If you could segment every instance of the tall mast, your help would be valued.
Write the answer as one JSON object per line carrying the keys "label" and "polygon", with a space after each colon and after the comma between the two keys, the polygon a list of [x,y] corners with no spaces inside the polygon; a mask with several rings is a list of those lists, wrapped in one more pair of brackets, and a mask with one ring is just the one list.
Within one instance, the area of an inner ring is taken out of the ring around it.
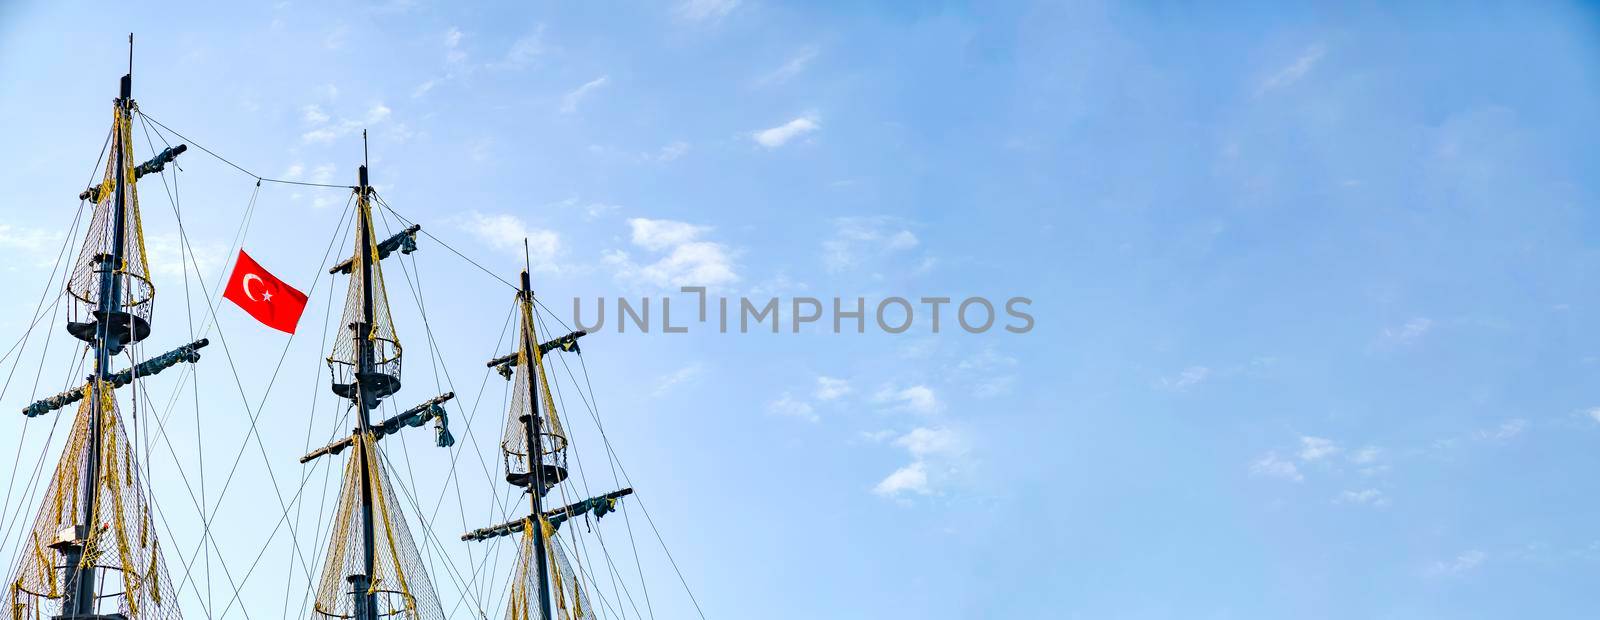
{"label": "tall mast", "polygon": [[363,164],[358,171],[358,234],[357,261],[352,265],[359,266],[362,301],[362,314],[360,322],[350,327],[359,363],[356,378],[358,433],[361,439],[357,446],[362,489],[361,494],[362,558],[363,574],[349,576],[355,599],[355,617],[359,620],[377,620],[376,596],[371,587],[375,566],[375,536],[373,516],[373,496],[371,468],[375,466],[369,459],[367,442],[371,441],[369,411],[377,405],[365,378],[374,376],[374,351],[369,337],[374,325],[373,298],[373,281],[372,225],[370,211],[366,135],[363,130]]}
{"label": "tall mast", "polygon": [[[116,276],[124,261],[127,199],[127,163],[125,159],[127,129],[131,120],[131,83],[133,34],[129,34],[129,73],[121,77],[119,95],[115,102],[117,118],[115,141],[115,181],[112,220],[112,241],[109,253],[101,254],[98,301],[95,313],[97,320],[95,338],[91,345],[95,353],[88,455],[83,473],[83,501],[81,522],[74,533],[76,540],[87,540],[97,520],[96,500],[102,456],[102,428],[104,401],[102,391],[112,374],[111,363],[113,352],[122,350],[124,334],[114,329],[113,318],[121,315],[121,280]],[[95,615],[97,597],[95,567],[82,562],[83,545],[67,545],[65,552],[68,571],[63,613],[64,618],[91,617]]]}
{"label": "tall mast", "polygon": [[528,444],[525,455],[526,463],[532,482],[528,487],[531,508],[534,549],[537,568],[541,619],[551,619],[551,603],[545,535],[542,523],[542,496],[546,489],[545,478],[542,463],[541,421],[538,414],[537,382],[538,376],[534,369],[534,357],[537,353],[539,344],[535,342],[532,327],[532,311],[533,293],[531,289],[529,272],[525,269],[521,274],[521,287],[519,295],[523,325],[521,332],[523,348],[527,357],[529,413],[521,417]]}

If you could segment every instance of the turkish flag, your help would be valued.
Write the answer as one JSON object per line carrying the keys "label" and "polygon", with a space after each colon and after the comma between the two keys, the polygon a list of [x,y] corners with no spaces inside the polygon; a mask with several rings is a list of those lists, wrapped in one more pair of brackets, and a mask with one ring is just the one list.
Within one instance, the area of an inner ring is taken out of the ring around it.
{"label": "turkish flag", "polygon": [[241,249],[231,276],[222,296],[232,301],[261,323],[278,330],[293,334],[307,302],[307,296],[265,270]]}

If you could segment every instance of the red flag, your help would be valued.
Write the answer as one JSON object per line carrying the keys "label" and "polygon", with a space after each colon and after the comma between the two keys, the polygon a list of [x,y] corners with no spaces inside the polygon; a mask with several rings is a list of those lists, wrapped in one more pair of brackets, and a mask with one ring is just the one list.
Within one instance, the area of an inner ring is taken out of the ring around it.
{"label": "red flag", "polygon": [[223,297],[232,301],[261,323],[278,330],[293,334],[307,301],[307,296],[274,276],[265,270],[241,249]]}

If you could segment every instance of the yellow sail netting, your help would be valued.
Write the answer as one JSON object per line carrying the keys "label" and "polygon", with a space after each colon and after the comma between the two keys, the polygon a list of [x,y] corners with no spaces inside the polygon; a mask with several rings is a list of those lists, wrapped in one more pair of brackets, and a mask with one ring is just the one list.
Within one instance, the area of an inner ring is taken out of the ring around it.
{"label": "yellow sail netting", "polygon": [[525,523],[519,547],[519,553],[508,596],[506,620],[589,620],[597,618],[590,601],[556,537],[555,529],[541,517],[540,525],[543,531],[550,582],[552,619],[542,618],[538,583],[537,556],[535,552],[536,539],[532,523]]}
{"label": "yellow sail netting", "polygon": [[374,384],[380,398],[397,389],[400,376],[402,347],[399,343],[390,311],[375,236],[368,233],[365,245],[361,238],[362,227],[371,227],[371,203],[366,197],[358,197],[358,214],[360,218],[355,228],[356,240],[345,304],[339,325],[345,332],[336,337],[333,351],[327,359],[335,385],[354,385],[354,373],[361,367],[357,348],[350,328],[363,322],[368,302],[363,292],[363,282],[371,277],[371,308],[372,324],[354,337],[366,338],[373,352],[374,371],[394,382],[393,386]]}
{"label": "yellow sail netting", "polygon": [[357,448],[348,458],[326,560],[314,603],[312,619],[349,618],[355,611],[353,584],[348,580],[349,575],[366,574],[362,522],[363,485],[361,459],[363,451],[369,464],[367,481],[372,489],[374,556],[369,592],[375,595],[378,617],[402,620],[442,620],[445,615],[412,538],[386,470],[372,441],[357,435]]}
{"label": "yellow sail netting", "polygon": [[536,346],[530,353],[526,345],[528,341],[539,343],[537,330],[530,310],[525,306],[522,312],[520,344],[515,369],[512,401],[502,434],[501,446],[507,472],[511,474],[528,473],[526,458],[528,451],[528,437],[521,418],[533,413],[534,404],[530,398],[528,382],[537,377],[538,403],[541,413],[541,444],[538,455],[543,464],[565,466],[564,452],[567,445],[567,437],[550,391],[542,354]]}
{"label": "yellow sail netting", "polygon": [[172,586],[164,567],[164,555],[153,524],[141,471],[117,411],[109,383],[101,391],[101,459],[93,489],[95,511],[85,529],[75,527],[83,524],[84,473],[89,467],[89,445],[92,435],[93,389],[87,385],[68,442],[53,474],[31,531],[8,577],[6,594],[9,620],[51,618],[61,613],[66,580],[63,571],[66,559],[51,545],[76,539],[77,533],[86,531],[81,566],[94,567],[99,597],[99,613],[119,612],[130,620],[160,620],[181,618]]}
{"label": "yellow sail netting", "polygon": [[[149,277],[149,268],[136,193],[133,189],[135,161],[130,136],[130,123],[119,109],[115,114],[113,144],[123,155],[123,178],[128,180],[125,193],[126,209],[122,229],[123,248],[121,264],[112,267],[119,284],[118,299],[123,310],[146,321],[150,318],[154,289]],[[114,151],[107,161],[101,182],[89,190],[95,206],[86,238],[74,263],[72,275],[67,283],[67,292],[74,301],[69,308],[71,321],[87,321],[90,312],[97,309],[102,292],[101,283],[102,258],[111,256],[116,234],[115,217],[115,189],[118,176]]]}

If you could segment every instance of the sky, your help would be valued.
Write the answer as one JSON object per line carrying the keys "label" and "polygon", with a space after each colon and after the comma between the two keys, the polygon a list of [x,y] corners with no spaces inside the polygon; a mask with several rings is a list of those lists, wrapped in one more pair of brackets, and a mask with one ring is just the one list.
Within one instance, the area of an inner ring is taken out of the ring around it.
{"label": "sky", "polygon": [[[583,341],[583,360],[605,438],[571,389],[562,408],[592,492],[631,482],[639,496],[579,537],[604,538],[629,592],[600,588],[622,617],[705,618],[1578,618],[1600,605],[1600,499],[1600,395],[1587,386],[1600,368],[1600,336],[1582,317],[1600,305],[1596,166],[1600,164],[1600,15],[1584,4],[1224,5],[1061,3],[798,3],[704,0],[659,4],[390,2],[166,3],[151,7],[19,2],[0,3],[0,153],[3,346],[25,332],[61,247],[108,125],[130,31],[136,33],[134,93],[142,112],[249,173],[191,147],[171,172],[189,246],[183,246],[169,186],[143,181],[140,196],[159,300],[146,355],[213,334],[199,365],[148,379],[141,412],[167,415],[168,439],[142,453],[170,543],[193,561],[169,560],[189,617],[296,616],[318,553],[318,509],[337,492],[326,465],[300,466],[296,457],[350,425],[326,388],[331,265],[350,247],[340,223],[349,191],[254,181],[253,177],[353,185],[368,130],[373,184],[392,208],[425,229],[418,254],[384,263],[407,370],[399,408],[451,389],[458,449],[435,449],[426,430],[384,440],[397,482],[438,511],[407,513],[451,617],[499,616],[509,544],[458,542],[459,532],[514,516],[518,500],[493,479],[505,384],[481,363],[510,349],[501,329],[512,303],[511,281],[527,259],[553,321],[605,297],[612,322]],[[831,333],[832,313],[798,331],[724,333],[693,318],[696,298],[681,286],[706,286],[712,298],[779,300],[785,322],[795,297],[866,299],[866,333]],[[223,300],[217,285],[239,240],[253,258],[312,298],[295,338],[265,328]],[[945,320],[937,334],[922,303],[905,333],[885,333],[870,322],[880,299],[1030,299],[1031,330],[967,332]],[[48,351],[36,340],[3,363],[8,409],[68,386],[76,355],[56,318]],[[15,418],[0,427],[0,454],[19,454],[3,532],[27,497],[27,483],[57,417]],[[616,331],[616,299],[670,298],[679,333]],[[199,504],[216,506],[212,544],[202,545]],[[629,476],[608,476],[607,440]],[[191,251],[207,286],[179,261]]]}

